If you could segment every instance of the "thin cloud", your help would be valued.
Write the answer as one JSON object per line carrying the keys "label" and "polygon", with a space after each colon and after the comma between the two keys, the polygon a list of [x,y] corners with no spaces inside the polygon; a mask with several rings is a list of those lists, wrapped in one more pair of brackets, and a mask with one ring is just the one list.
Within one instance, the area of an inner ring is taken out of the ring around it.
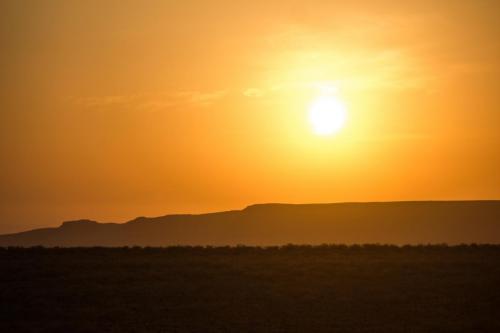
{"label": "thin cloud", "polygon": [[162,93],[147,93],[124,95],[94,96],[86,97],[68,97],[67,100],[72,103],[87,108],[100,108],[119,107],[130,108],[138,110],[158,111],[181,107],[207,107],[215,103],[223,98],[229,93],[226,89],[206,92],[196,91],[181,91]]}
{"label": "thin cloud", "polygon": [[243,95],[247,97],[254,98],[258,98],[263,97],[266,93],[263,89],[255,88],[247,88],[247,89],[243,91]]}

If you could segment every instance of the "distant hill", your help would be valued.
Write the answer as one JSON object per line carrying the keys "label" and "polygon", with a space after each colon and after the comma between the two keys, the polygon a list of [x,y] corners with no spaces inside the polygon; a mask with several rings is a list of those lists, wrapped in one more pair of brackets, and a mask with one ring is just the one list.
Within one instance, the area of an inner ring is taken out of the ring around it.
{"label": "distant hill", "polygon": [[64,222],[59,228],[47,228],[0,236],[0,246],[135,246],[202,245],[264,245],[342,243],[348,244],[359,243],[425,244],[430,243],[500,243],[500,201],[423,201],[416,202],[344,203],[322,204],[263,204],[253,205],[241,210],[195,215],[170,215],[152,218],[140,217],[125,223],[99,223],[94,221],[84,220]]}

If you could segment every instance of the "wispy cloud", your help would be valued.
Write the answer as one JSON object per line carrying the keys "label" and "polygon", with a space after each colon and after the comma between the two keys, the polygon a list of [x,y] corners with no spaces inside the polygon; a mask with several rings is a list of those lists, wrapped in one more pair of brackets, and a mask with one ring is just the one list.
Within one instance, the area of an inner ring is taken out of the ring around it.
{"label": "wispy cloud", "polygon": [[272,97],[275,93],[288,91],[292,93],[298,89],[303,90],[309,88],[313,83],[327,80],[336,81],[335,85],[344,91],[356,92],[381,91],[430,90],[432,85],[445,74],[436,71],[430,66],[427,58],[423,56],[422,51],[426,46],[404,40],[403,36],[417,33],[413,30],[424,18],[412,16],[406,21],[384,16],[373,18],[360,17],[354,15],[343,19],[355,21],[355,25],[330,24],[326,22],[319,27],[299,24],[284,26],[281,30],[270,35],[265,40],[266,48],[256,60],[262,79],[260,83],[255,82],[242,94],[248,97]]}
{"label": "wispy cloud", "polygon": [[258,98],[263,97],[266,93],[263,89],[257,88],[248,88],[243,91],[243,95],[252,98]]}
{"label": "wispy cloud", "polygon": [[139,110],[158,111],[181,107],[207,107],[215,103],[223,98],[228,94],[228,90],[220,90],[203,92],[201,91],[189,91],[184,91],[169,92],[153,93],[142,93],[126,95],[92,96],[78,97],[73,96],[66,98],[70,102],[88,108],[96,108],[119,107],[130,108]]}

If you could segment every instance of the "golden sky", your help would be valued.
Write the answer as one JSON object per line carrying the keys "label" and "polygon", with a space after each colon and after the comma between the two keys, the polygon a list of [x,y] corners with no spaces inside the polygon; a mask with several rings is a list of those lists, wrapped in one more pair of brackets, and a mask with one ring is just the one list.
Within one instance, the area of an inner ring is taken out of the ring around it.
{"label": "golden sky", "polygon": [[[306,203],[317,202],[447,199],[500,199],[500,2],[495,0],[459,1],[325,1],[201,1],[1,1],[0,5],[0,233],[56,225],[64,220],[86,218],[120,222],[141,215],[152,216],[176,213],[237,209],[253,203],[274,202]],[[310,104],[328,89],[347,106],[346,126],[332,136],[319,136],[312,130],[308,118]]]}

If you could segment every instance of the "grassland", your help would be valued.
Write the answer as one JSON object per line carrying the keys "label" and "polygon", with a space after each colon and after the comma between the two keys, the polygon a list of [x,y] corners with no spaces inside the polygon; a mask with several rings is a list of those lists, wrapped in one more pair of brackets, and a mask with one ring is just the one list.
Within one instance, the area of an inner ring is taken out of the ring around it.
{"label": "grassland", "polygon": [[97,248],[0,248],[0,332],[340,332],[500,332],[500,246],[408,246],[404,247],[371,245],[361,246],[326,246],[242,247]]}

